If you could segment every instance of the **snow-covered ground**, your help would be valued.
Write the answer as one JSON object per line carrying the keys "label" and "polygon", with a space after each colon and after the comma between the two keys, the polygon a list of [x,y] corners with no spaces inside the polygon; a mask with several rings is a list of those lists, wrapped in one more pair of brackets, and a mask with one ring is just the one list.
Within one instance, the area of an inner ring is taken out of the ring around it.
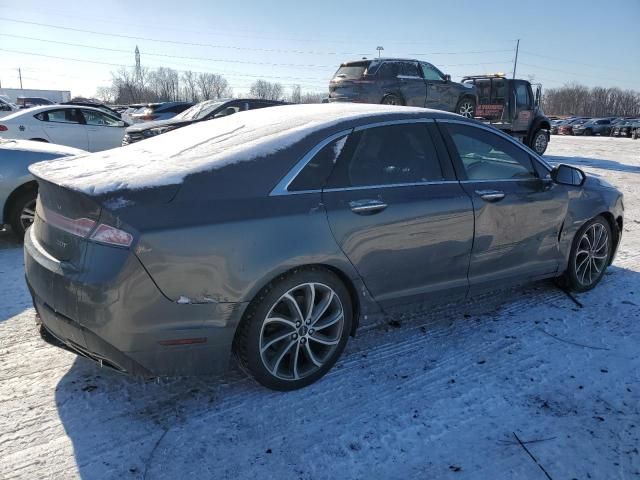
{"label": "snow-covered ground", "polygon": [[263,389],[235,368],[225,378],[147,382],[118,375],[42,342],[34,330],[34,314],[23,280],[22,249],[0,233],[0,478],[110,479],[145,478],[291,478],[314,479],[356,478],[493,479],[640,479],[640,142],[625,139],[553,137],[548,153],[549,160],[569,162],[608,179],[625,192],[626,223],[619,255],[599,287],[577,297],[582,308],[548,282],[504,292],[454,306],[438,308],[423,316],[369,329],[351,340],[343,357],[326,378],[301,391],[280,394]]}

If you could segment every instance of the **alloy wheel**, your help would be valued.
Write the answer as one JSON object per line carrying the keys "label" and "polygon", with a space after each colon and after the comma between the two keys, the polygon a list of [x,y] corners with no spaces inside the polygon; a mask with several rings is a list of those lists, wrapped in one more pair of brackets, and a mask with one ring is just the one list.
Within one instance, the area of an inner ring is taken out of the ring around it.
{"label": "alloy wheel", "polygon": [[578,245],[574,259],[574,264],[577,280],[583,286],[588,287],[597,282],[603,271],[606,267],[609,255],[609,236],[607,230],[603,224],[599,223],[594,223],[584,232]]}
{"label": "alloy wheel", "polygon": [[319,283],[304,283],[291,289],[284,294],[273,304],[261,326],[259,343],[261,360],[264,366],[273,376],[282,380],[294,381],[307,377],[320,369],[330,359],[340,343],[344,327],[344,310],[339,297],[330,286]]}
{"label": "alloy wheel", "polygon": [[33,223],[35,219],[36,200],[35,199],[28,202],[24,207],[20,215],[20,223],[24,230],[30,227]]}
{"label": "alloy wheel", "polygon": [[546,150],[548,143],[547,136],[542,132],[540,132],[536,137],[535,139],[534,146],[535,151],[539,154],[543,154]]}
{"label": "alloy wheel", "polygon": [[463,116],[467,118],[471,118],[473,117],[475,112],[475,108],[472,102],[463,102],[460,106],[458,110],[458,113]]}

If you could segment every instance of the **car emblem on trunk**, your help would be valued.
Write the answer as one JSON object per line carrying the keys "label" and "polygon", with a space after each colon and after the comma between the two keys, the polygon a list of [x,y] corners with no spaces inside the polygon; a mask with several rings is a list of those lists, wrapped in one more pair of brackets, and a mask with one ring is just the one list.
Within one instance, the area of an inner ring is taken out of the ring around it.
{"label": "car emblem on trunk", "polygon": [[56,244],[62,248],[66,248],[67,244],[67,243],[60,240],[56,240]]}
{"label": "car emblem on trunk", "polygon": [[21,125],[18,127],[20,131],[24,131],[25,130],[25,126]]}

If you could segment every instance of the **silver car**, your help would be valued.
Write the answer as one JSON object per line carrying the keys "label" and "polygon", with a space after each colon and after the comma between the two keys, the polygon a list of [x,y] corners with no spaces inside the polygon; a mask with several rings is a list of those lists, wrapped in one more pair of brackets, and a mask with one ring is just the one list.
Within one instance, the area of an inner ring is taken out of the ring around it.
{"label": "silver car", "polygon": [[0,225],[10,225],[15,234],[22,238],[26,229],[33,223],[35,212],[35,204],[38,191],[37,183],[28,170],[29,165],[37,162],[62,157],[86,153],[82,150],[64,146],[25,140],[0,140]]}

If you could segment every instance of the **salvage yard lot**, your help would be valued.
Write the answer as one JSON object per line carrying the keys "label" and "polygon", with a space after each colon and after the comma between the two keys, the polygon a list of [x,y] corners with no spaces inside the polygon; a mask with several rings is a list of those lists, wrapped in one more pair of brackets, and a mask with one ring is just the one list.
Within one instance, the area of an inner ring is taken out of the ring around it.
{"label": "salvage yard lot", "polygon": [[[363,330],[349,343],[343,357],[325,378],[305,389],[281,394],[262,388],[234,367],[225,378],[147,381],[122,376],[42,342],[34,329],[34,313],[23,278],[22,250],[3,232],[0,237],[0,478],[260,478],[383,478],[530,479],[543,478],[566,479],[640,478],[640,172],[640,143],[628,139],[553,137],[546,156],[551,162],[567,162],[607,179],[625,193],[625,226],[618,256],[601,284],[589,293],[577,295],[577,303],[548,282],[502,292]],[[539,463],[540,467],[517,441],[516,435]]]}

